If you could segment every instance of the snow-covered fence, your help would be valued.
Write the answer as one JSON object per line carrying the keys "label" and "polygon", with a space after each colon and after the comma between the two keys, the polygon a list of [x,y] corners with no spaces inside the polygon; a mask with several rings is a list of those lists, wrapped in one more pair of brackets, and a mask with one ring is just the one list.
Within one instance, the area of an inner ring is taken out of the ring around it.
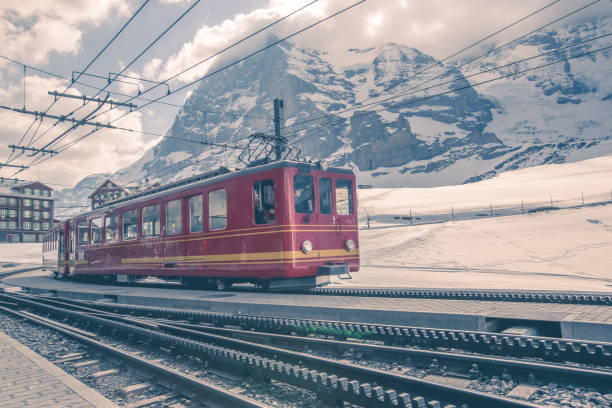
{"label": "snow-covered fence", "polygon": [[537,201],[496,204],[495,200],[491,200],[488,204],[476,207],[457,206],[451,205],[446,208],[412,208],[408,205],[404,213],[387,213],[383,210],[371,207],[359,208],[359,220],[360,228],[382,228],[403,225],[416,225],[475,219],[515,215],[527,215],[541,212],[598,205],[612,204],[612,189],[607,193],[585,195],[581,193],[576,198],[558,200],[553,197],[541,201]]}

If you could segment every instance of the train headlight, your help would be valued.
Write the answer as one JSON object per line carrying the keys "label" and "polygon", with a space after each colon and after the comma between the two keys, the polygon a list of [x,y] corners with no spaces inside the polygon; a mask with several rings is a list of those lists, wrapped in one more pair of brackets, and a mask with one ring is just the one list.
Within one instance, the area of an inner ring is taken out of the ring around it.
{"label": "train headlight", "polygon": [[304,253],[307,254],[311,252],[313,248],[311,241],[307,240],[305,240],[302,244],[301,248]]}
{"label": "train headlight", "polygon": [[345,246],[346,251],[350,252],[354,250],[356,246],[353,240],[350,239],[346,241]]}

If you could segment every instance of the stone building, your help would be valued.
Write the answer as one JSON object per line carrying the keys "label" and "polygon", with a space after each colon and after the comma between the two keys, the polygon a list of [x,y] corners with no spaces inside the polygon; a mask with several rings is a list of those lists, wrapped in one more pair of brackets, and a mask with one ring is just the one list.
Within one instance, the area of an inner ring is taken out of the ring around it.
{"label": "stone building", "polygon": [[39,182],[31,182],[8,179],[0,179],[0,242],[41,242],[44,233],[53,227],[54,203],[51,193],[53,189]]}

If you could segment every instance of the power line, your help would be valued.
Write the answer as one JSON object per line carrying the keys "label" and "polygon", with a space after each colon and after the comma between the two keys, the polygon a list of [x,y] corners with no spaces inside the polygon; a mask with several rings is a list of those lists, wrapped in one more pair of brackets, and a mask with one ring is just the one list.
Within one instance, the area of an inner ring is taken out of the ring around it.
{"label": "power line", "polygon": [[[207,114],[209,113],[222,116],[243,117],[250,117],[262,119],[272,119],[272,116],[262,116],[250,114],[245,114],[224,112],[205,109],[201,109],[167,102],[150,99],[140,96],[134,96],[114,91],[107,91],[109,94],[128,98],[132,98],[143,101],[156,103],[167,106],[175,107]],[[40,72],[49,76],[68,81],[72,81],[72,79],[61,75],[26,64],[0,54],[0,58],[13,62],[19,65],[24,65],[28,67],[28,69]],[[104,91],[103,89],[87,83],[74,80],[74,84],[79,85],[98,91]],[[75,95],[70,95],[75,98],[79,99],[83,97]],[[92,74],[86,74],[86,76],[95,76]],[[67,96],[71,94],[66,94],[63,96]],[[30,126],[33,126],[34,121]],[[105,79],[105,77],[100,77]]]}
{"label": "power line", "polygon": [[[187,84],[173,91],[169,94],[163,95],[154,101],[157,101],[167,97],[172,94],[179,92],[209,77],[233,66],[282,42],[318,25],[363,3],[368,0],[361,0],[316,22],[276,41],[229,64],[217,70]],[[149,105],[154,102],[150,102],[140,106],[131,112],[128,112],[109,122],[109,124],[117,121],[128,115]],[[79,138],[77,142],[82,140],[87,137],[96,132],[98,130],[94,130]],[[49,158],[45,158],[43,162]]]}
{"label": "power line", "polygon": [[273,26],[302,11],[320,0],[314,0],[277,20],[257,30],[226,47],[214,53],[202,60],[160,82],[146,90],[142,93],[146,93],[154,89],[162,84],[165,84],[170,81],[175,79],[181,75],[201,65],[215,57],[237,46],[251,38]]}
{"label": "power line", "polygon": [[[588,4],[570,12],[552,21],[533,30],[510,41],[500,46],[494,48],[481,55],[448,70],[439,75],[422,82],[405,90],[394,96],[385,98],[368,104],[362,104],[330,114],[321,116],[317,118],[307,119],[284,127],[284,129],[291,128],[304,124],[336,116],[346,112],[350,112],[367,107],[381,104],[387,101],[401,96],[417,87],[438,79],[464,66],[502,49],[526,37],[547,27],[573,15],[601,1],[596,0]],[[412,78],[430,68],[435,65],[430,65],[429,67],[413,75]],[[518,22],[543,10],[543,8],[516,22]],[[545,8],[550,6],[555,3],[552,3],[545,7]],[[386,89],[383,93],[388,93]],[[473,44],[481,43],[479,41]],[[512,25],[506,26],[511,28]]]}
{"label": "power line", "polygon": [[[122,69],[118,75],[121,75],[152,47],[165,35],[197,5],[201,0],[195,0],[195,2],[177,18],[134,58]],[[46,144],[43,148],[49,147],[58,140],[64,136],[68,132],[64,132]],[[110,85],[114,81],[111,79],[94,97],[98,95]],[[96,111],[84,116],[84,120],[85,119],[92,115]],[[75,110],[76,111],[87,105],[87,103]],[[71,129],[67,130],[70,131]]]}
{"label": "power line", "polygon": [[[493,82],[503,79],[515,76],[538,69],[589,55],[612,48],[612,45],[611,45],[581,54],[565,58],[555,61],[515,72],[495,78],[483,81],[442,92],[407,101],[399,102],[390,108],[393,109],[423,101],[467,89]],[[383,107],[378,109],[358,113],[349,118],[341,118],[335,121],[329,122],[325,124],[307,129],[296,131],[296,133],[302,131],[324,128],[338,124],[350,119],[359,118],[385,110]],[[299,139],[292,141],[295,143],[299,142],[307,136],[305,135]]]}
{"label": "power line", "polygon": [[[83,72],[90,68],[93,64],[105,51],[124,30],[140,12],[149,2],[151,0],[145,0],[143,4],[136,10],[128,20],[106,45],[98,53],[89,63],[83,71]],[[55,99],[44,112],[46,113],[54,106],[58,99]],[[65,93],[72,87],[73,83],[72,82],[64,89],[63,93]],[[17,144],[21,144],[27,133],[26,131]],[[7,164],[12,157],[12,153],[6,161]],[[33,139],[34,133],[28,145],[30,145]],[[3,58],[10,60],[12,60],[5,57]],[[77,81],[80,76],[77,77]],[[28,130],[32,127],[30,126]],[[34,123],[35,121],[31,122]]]}

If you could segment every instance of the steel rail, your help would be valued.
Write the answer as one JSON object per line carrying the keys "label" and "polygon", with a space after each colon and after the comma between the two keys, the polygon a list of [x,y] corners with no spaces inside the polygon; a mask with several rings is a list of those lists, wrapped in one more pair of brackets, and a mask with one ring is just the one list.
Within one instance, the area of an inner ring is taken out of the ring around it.
{"label": "steel rail", "polygon": [[[470,408],[487,407],[537,407],[531,403],[462,388],[453,387],[374,369],[357,366],[324,358],[211,334],[206,334],[209,339],[224,346],[213,345],[105,318],[65,309],[16,296],[0,295],[14,300],[22,305],[44,310],[49,313],[73,317],[141,338],[147,338],[195,353],[202,353],[210,362],[215,360],[223,367],[233,366],[241,373],[247,372],[254,378],[263,378],[274,379],[303,387],[314,391],[323,398],[327,395],[333,401],[343,401],[369,407],[410,407],[411,401],[418,400],[417,406],[424,406],[427,398],[433,406],[439,406],[439,400],[450,403],[468,404]],[[411,399],[409,394],[403,393],[398,395],[395,390],[410,391],[420,395]],[[372,388],[371,383],[379,384]],[[284,361],[278,361],[279,355]],[[235,349],[249,350],[244,352]],[[271,354],[272,358],[264,357]]]}
{"label": "steel rail", "polygon": [[144,316],[151,315],[164,316],[174,320],[210,323],[216,326],[233,326],[248,330],[306,336],[313,334],[331,336],[339,340],[345,340],[349,338],[377,341],[389,346],[415,346],[423,348],[451,348],[480,354],[505,355],[516,357],[541,358],[546,361],[557,362],[567,361],[602,366],[612,366],[612,343],[547,337],[511,335],[496,333],[460,330],[360,323],[305,319],[296,319],[229,314],[149,306],[119,304],[95,303],[73,299],[61,299],[62,304],[68,303],[91,309]]}
{"label": "steel rail", "polygon": [[[408,360],[413,364],[442,374],[448,371],[459,371],[470,375],[475,379],[485,374],[494,375],[500,375],[508,369],[513,377],[521,376],[526,379],[535,374],[535,378],[552,377],[556,380],[560,378],[577,384],[607,386],[612,383],[612,370],[597,369],[534,361],[469,354],[446,351],[436,351],[362,343],[268,333],[226,328],[211,327],[167,321],[152,320],[144,324],[151,324],[175,334],[194,335],[194,331],[199,332],[210,333],[242,340],[293,349],[301,349],[310,348],[338,354],[348,350],[359,352],[371,359],[400,362]],[[446,365],[446,369],[441,368]]]}
{"label": "steel rail", "polygon": [[472,300],[518,302],[552,303],[569,304],[601,305],[608,306],[612,305],[612,295],[593,293],[567,293],[536,291],[490,290],[460,290],[438,289],[400,289],[354,288],[315,288],[299,291],[299,293],[314,295],[339,296],[380,297],[403,298],[448,299],[457,300]]}
{"label": "steel rail", "polygon": [[267,405],[227,391],[222,388],[169,367],[164,366],[152,362],[132,354],[122,351],[114,347],[77,332],[66,328],[49,322],[2,306],[0,306],[0,311],[10,314],[56,331],[79,342],[120,359],[128,364],[133,365],[150,372],[163,376],[163,378],[168,379],[182,387],[201,396],[204,401],[220,404],[224,406],[251,408],[265,408]]}

